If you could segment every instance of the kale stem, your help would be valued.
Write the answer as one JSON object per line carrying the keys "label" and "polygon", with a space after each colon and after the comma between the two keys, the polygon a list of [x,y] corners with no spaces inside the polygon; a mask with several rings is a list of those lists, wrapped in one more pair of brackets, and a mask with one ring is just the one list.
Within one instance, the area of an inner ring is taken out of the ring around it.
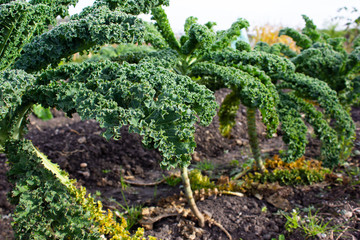
{"label": "kale stem", "polygon": [[193,194],[191,189],[190,182],[188,175],[188,171],[187,167],[184,167],[181,169],[182,173],[182,178],[184,186],[185,194],[187,198],[189,206],[192,211],[193,214],[198,218],[199,222],[199,226],[203,228],[205,225],[205,220],[203,215],[199,210],[197,206],[193,197]]}
{"label": "kale stem", "polygon": [[261,158],[261,154],[259,144],[256,128],[256,115],[255,117],[256,109],[254,108],[248,107],[247,110],[247,119],[248,129],[249,141],[253,156],[260,172],[264,172],[265,170],[264,164]]}

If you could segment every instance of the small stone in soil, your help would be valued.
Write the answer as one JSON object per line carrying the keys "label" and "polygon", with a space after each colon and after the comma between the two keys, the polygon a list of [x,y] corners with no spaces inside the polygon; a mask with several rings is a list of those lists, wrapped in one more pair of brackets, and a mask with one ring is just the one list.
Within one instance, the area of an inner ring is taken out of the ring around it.
{"label": "small stone in soil", "polygon": [[197,154],[196,150],[192,156],[193,161],[197,162],[201,161],[201,160],[198,153]]}
{"label": "small stone in soil", "polygon": [[343,215],[345,218],[351,218],[353,214],[351,211],[345,211]]}
{"label": "small stone in soil", "polygon": [[83,175],[85,178],[89,178],[90,176],[90,172],[88,171],[78,171],[78,173]]}
{"label": "small stone in soil", "polygon": [[86,137],[84,136],[79,138],[78,138],[77,142],[78,140],[78,143],[82,144],[86,142]]}
{"label": "small stone in soil", "polygon": [[87,163],[81,163],[80,166],[82,168],[86,168],[87,167]]}
{"label": "small stone in soil", "polygon": [[135,174],[136,175],[144,176],[142,175],[144,175],[144,171],[143,168],[142,168],[138,165],[136,165],[134,169],[133,167],[132,170]]}

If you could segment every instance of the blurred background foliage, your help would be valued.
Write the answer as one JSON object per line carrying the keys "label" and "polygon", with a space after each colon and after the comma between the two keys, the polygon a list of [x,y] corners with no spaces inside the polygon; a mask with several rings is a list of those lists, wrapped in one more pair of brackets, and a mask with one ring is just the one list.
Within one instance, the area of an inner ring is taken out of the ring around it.
{"label": "blurred background foliage", "polygon": [[360,13],[357,7],[350,7],[344,6],[338,10],[338,15],[332,18],[327,27],[321,30],[323,32],[327,34],[332,38],[337,37],[342,37],[346,38],[346,42],[344,44],[347,51],[351,50],[353,43],[356,38],[360,33]]}

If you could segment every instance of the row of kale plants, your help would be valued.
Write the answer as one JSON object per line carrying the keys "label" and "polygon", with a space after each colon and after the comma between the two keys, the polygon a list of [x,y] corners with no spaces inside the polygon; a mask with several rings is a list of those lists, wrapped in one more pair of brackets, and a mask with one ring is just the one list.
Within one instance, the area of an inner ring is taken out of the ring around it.
{"label": "row of kale plants", "polygon": [[[319,32],[310,19],[304,16],[306,25],[302,32],[291,29],[282,29],[281,34],[290,36],[301,49],[300,53],[294,52],[287,45],[259,43],[252,49],[248,43],[242,41],[236,42],[236,49],[229,48],[231,44],[249,24],[245,19],[239,19],[227,30],[215,31],[213,22],[199,24],[196,17],[189,17],[184,24],[184,34],[179,40],[174,35],[162,5],[169,5],[169,0],[96,0],[94,4],[70,18],[69,22],[56,25],[56,16],[68,16],[68,6],[77,4],[77,0],[38,0],[22,1],[0,0],[0,152],[5,153],[10,165],[8,178],[15,185],[8,197],[15,206],[13,227],[18,239],[141,239],[143,235],[141,228],[133,235],[126,230],[126,221],[116,222],[111,211],[105,212],[100,202],[96,202],[63,171],[29,141],[25,139],[27,118],[37,103],[45,107],[54,107],[68,114],[78,113],[83,120],[94,119],[105,129],[103,136],[108,139],[120,137],[120,127],[129,125],[129,131],[140,134],[145,147],[158,149],[162,155],[161,166],[165,168],[181,168],[183,183],[190,207],[199,221],[199,226],[204,226],[204,215],[198,210],[192,196],[187,170],[196,144],[194,138],[195,124],[209,125],[218,110],[221,134],[228,137],[235,122],[235,115],[241,103],[247,107],[248,132],[251,149],[259,171],[264,171],[256,130],[256,111],[260,110],[262,122],[266,125],[268,138],[277,131],[281,131],[288,150],[281,156],[289,163],[304,155],[307,142],[307,123],[311,125],[322,144],[320,160],[327,166],[335,166],[349,157],[355,135],[355,126],[349,114],[350,105],[359,102],[360,88],[360,40],[354,42],[353,50],[350,54],[343,49],[343,38],[331,38]],[[135,51],[129,51],[109,59],[96,59],[75,64],[68,61],[74,53],[98,50],[104,44],[152,45],[151,50],[140,48]],[[213,92],[221,88],[230,88],[230,92],[218,108]],[[151,13],[155,24],[146,22],[136,16],[142,13]],[[50,31],[48,25],[54,25]]]}

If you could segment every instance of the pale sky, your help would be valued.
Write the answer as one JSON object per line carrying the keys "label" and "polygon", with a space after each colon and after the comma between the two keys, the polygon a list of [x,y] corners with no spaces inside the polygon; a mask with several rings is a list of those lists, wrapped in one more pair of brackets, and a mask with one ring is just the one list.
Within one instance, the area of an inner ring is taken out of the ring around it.
{"label": "pale sky", "polygon": [[[326,27],[333,17],[340,15],[354,19],[360,15],[360,0],[303,0],[299,1],[289,0],[250,0],[246,1],[238,0],[223,0],[219,1],[211,0],[170,0],[170,6],[164,8],[168,16],[171,25],[175,33],[179,33],[183,32],[183,26],[186,18],[190,16],[194,16],[198,18],[200,23],[205,23],[209,21],[217,22],[216,30],[228,29],[234,21],[239,17],[247,19],[250,23],[250,27],[261,26],[267,24],[286,27],[298,27],[302,28],[304,25],[301,15],[304,14],[311,18],[318,27],[322,28]],[[92,4],[94,0],[80,0],[76,8],[71,8],[70,11],[71,14],[78,12],[84,7]],[[359,11],[353,14],[343,11],[339,13],[336,11],[340,8],[345,6],[349,8],[356,7]],[[149,16],[140,16],[145,20],[150,20]]]}

